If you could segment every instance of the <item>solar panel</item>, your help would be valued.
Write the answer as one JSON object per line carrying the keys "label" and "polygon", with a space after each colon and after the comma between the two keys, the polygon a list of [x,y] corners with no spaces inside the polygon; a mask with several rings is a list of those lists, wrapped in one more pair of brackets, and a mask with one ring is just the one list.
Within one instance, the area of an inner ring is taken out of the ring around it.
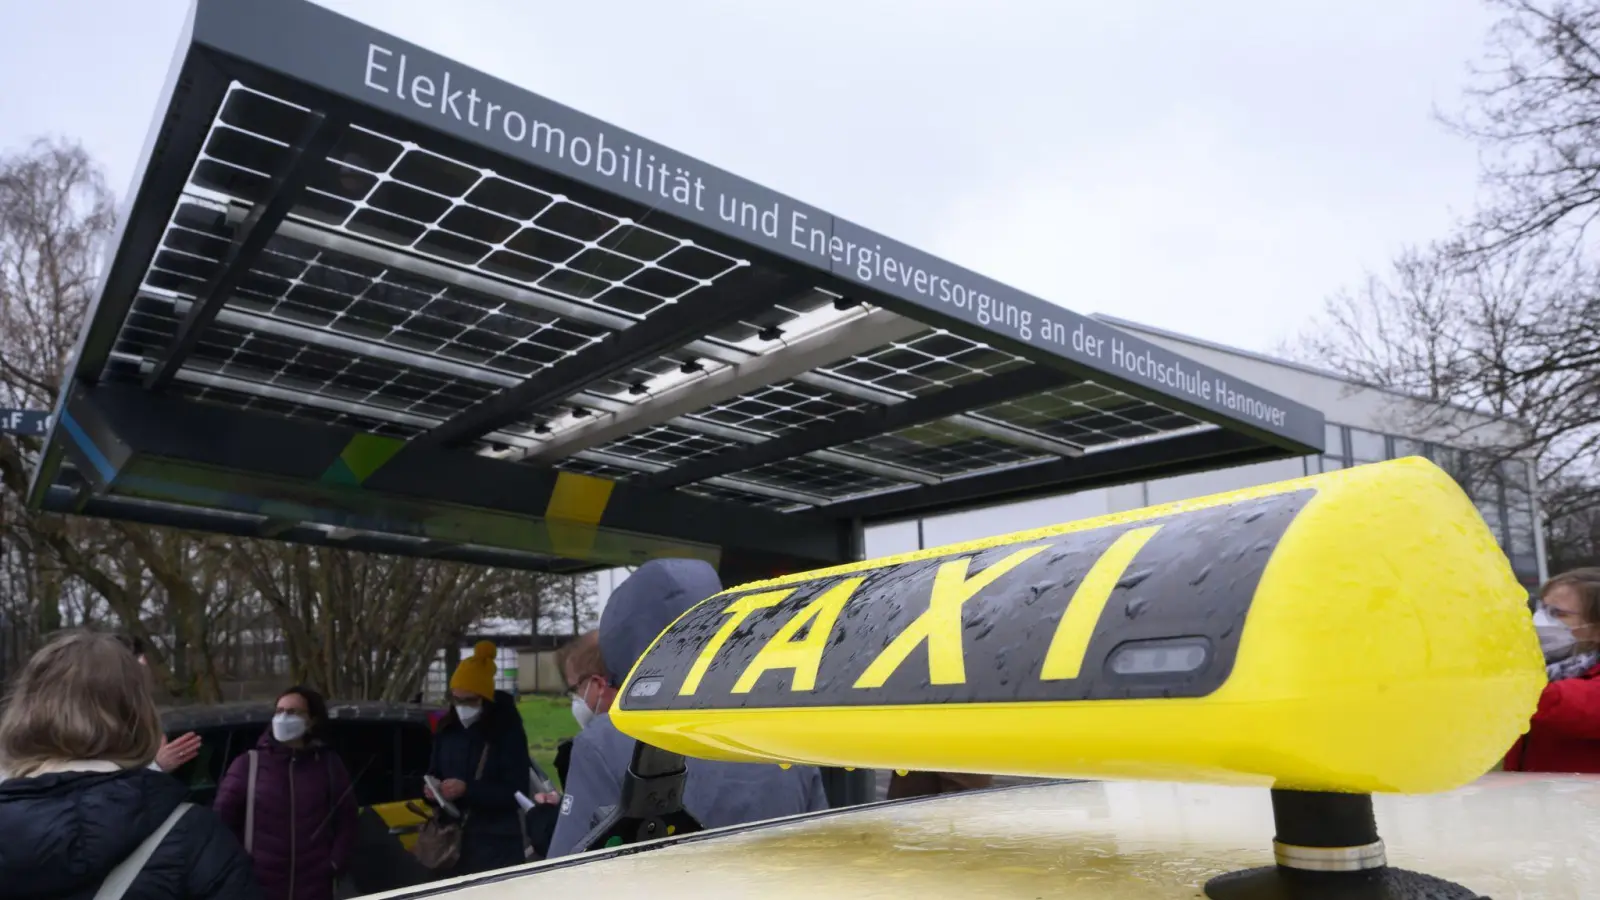
{"label": "solar panel", "polygon": [[[143,184],[75,367],[82,385],[131,385],[211,411],[333,428],[384,440],[360,478],[434,450],[518,465],[514,472],[557,472],[631,485],[666,508],[681,499],[749,510],[774,533],[789,527],[762,515],[817,522],[872,498],[932,498],[953,483],[981,497],[1002,473],[1057,472],[1059,463],[1222,429],[1235,456],[1297,451],[1300,437],[1274,436],[1274,415],[1297,417],[1283,428],[1321,435],[1314,413],[1255,389],[1220,401],[1210,393],[1215,373],[1131,337],[927,258],[890,241],[611,128],[614,146],[722,187],[719,210],[698,212],[582,170],[533,160],[560,130],[563,153],[576,154],[583,128],[608,127],[504,85],[495,96],[507,139],[514,114],[547,144],[511,148],[500,136],[458,129],[447,108],[380,104],[371,83],[324,88],[333,35],[367,34],[362,55],[406,45],[322,9],[290,0],[270,15],[234,0],[198,0],[199,19],[151,152]],[[499,498],[444,484],[435,489],[442,502],[469,505]],[[729,189],[772,200],[772,206],[727,203]],[[777,234],[783,206],[794,210],[790,246]],[[1057,373],[1022,391],[1028,372]],[[1243,427],[1235,412],[1266,411]],[[1183,451],[1173,465],[1194,465],[1195,452]],[[410,60],[438,59],[411,47]]]}
{"label": "solar panel", "polygon": [[[225,309],[312,331],[298,339],[216,323],[201,337],[185,368],[281,389],[442,420],[506,386],[490,380],[429,372],[428,357],[525,378],[599,342],[614,329],[552,311],[533,296],[494,296],[393,263],[320,245],[315,231],[306,228],[270,239]],[[531,185],[353,125],[315,174],[292,215],[295,221],[475,273],[485,280],[514,281],[602,312],[642,320],[748,263]],[[225,263],[233,227],[266,195],[272,172],[285,166],[289,144],[306,128],[307,110],[236,83],[232,84],[144,281],[138,314],[129,316],[118,351],[153,357],[176,334],[178,315]],[[911,482],[881,475],[884,465],[924,482],[1040,457],[991,438],[957,444],[921,432],[854,444],[845,452],[876,472],[850,472],[848,462],[792,461],[763,467],[750,481],[825,499],[900,488]],[[817,371],[903,400],[1030,365],[1028,360],[936,328]],[[687,417],[690,422],[737,428],[757,441],[870,407],[874,402],[790,379],[719,402]],[[834,296],[821,290],[706,334],[704,339],[732,351],[779,341],[799,323],[841,318]],[[603,448],[610,454],[669,466],[729,448],[738,442],[660,425]],[[680,351],[589,386],[589,390],[625,404],[649,397],[653,383],[717,364]],[[596,413],[578,398],[562,407],[533,410],[514,436],[534,440]],[[986,419],[1027,436],[1062,439],[1039,416],[999,407]],[[196,398],[277,412],[301,406],[290,401],[252,402],[235,392],[201,391]],[[332,335],[391,348],[405,357],[385,361],[327,345]],[[386,422],[376,432],[412,438],[427,426]],[[337,415],[334,422],[383,421],[356,412]],[[1082,426],[1065,430],[1078,437],[1100,433]]]}

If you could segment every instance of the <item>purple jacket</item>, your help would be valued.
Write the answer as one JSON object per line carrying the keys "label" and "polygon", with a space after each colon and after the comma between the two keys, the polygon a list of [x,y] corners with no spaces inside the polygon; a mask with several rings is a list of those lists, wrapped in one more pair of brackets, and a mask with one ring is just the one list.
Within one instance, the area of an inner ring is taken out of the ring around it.
{"label": "purple jacket", "polygon": [[[254,870],[266,900],[331,900],[335,873],[344,871],[354,845],[357,825],[357,809],[347,768],[332,749],[317,744],[297,750],[278,743],[268,730],[257,742],[258,766],[256,788],[252,855]],[[245,838],[249,771],[249,753],[234,758],[217,789],[213,810],[243,843]]]}

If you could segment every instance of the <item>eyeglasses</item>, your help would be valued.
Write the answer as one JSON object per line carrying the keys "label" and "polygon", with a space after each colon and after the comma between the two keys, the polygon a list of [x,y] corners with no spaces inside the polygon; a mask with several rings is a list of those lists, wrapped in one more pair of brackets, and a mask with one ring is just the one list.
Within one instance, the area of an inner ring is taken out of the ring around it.
{"label": "eyeglasses", "polygon": [[583,692],[591,681],[598,676],[594,675],[590,675],[581,679],[575,684],[568,684],[566,691],[566,696],[570,699],[577,699],[581,697]]}

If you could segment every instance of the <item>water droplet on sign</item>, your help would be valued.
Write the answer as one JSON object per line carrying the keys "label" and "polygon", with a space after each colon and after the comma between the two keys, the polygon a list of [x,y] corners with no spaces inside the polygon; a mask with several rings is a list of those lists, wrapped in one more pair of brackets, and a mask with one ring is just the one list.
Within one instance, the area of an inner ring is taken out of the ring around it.
{"label": "water droplet on sign", "polygon": [[901,777],[905,777],[909,774],[909,770],[903,769],[896,769],[895,774]]}
{"label": "water droplet on sign", "polygon": [[1151,568],[1129,573],[1119,580],[1117,584],[1118,588],[1126,589],[1136,587],[1145,580],[1149,578],[1153,571]]}

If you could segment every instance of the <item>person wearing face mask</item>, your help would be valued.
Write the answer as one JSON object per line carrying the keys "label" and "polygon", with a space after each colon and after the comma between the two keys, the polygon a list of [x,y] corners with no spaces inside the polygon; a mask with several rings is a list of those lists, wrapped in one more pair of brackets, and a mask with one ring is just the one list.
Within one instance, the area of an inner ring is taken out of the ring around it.
{"label": "person wearing face mask", "polygon": [[299,685],[284,692],[277,700],[272,722],[253,748],[233,759],[217,789],[213,809],[239,839],[252,859],[256,875],[268,900],[332,900],[336,881],[347,868],[357,835],[358,813],[349,773],[340,757],[320,736],[328,715],[325,699],[314,689]]}
{"label": "person wearing face mask", "polygon": [[[612,724],[608,713],[624,678],[658,635],[689,608],[723,590],[716,572],[707,562],[693,559],[657,559],[646,562],[613,591],[602,614],[599,628],[564,648],[562,663],[574,714],[583,728],[573,741],[555,832],[550,841],[549,858],[583,852],[582,842],[594,826],[602,809],[618,804],[635,742]],[[826,809],[828,803],[817,767],[796,765],[786,769],[774,764],[725,762],[688,758],[683,805],[707,830]]]}
{"label": "person wearing face mask", "polygon": [[1527,731],[1513,746],[1503,762],[1506,771],[1573,773],[1600,773],[1600,567],[1573,569],[1549,580],[1541,587],[1539,608],[1535,614],[1535,623],[1547,661],[1548,684],[1544,689]]}
{"label": "person wearing face mask", "polygon": [[462,815],[459,857],[449,871],[435,873],[440,877],[454,877],[522,864],[527,860],[526,824],[516,794],[533,797],[526,732],[510,695],[495,689],[496,645],[482,640],[458,666],[449,683],[450,709],[437,726],[428,773],[438,780],[441,797],[435,798],[430,789],[425,791],[430,800],[448,800]]}
{"label": "person wearing face mask", "polygon": [[597,715],[607,713],[615,696],[616,690],[608,681],[600,648],[598,630],[590,630],[562,647],[558,654],[574,718],[581,730],[587,727]]}

